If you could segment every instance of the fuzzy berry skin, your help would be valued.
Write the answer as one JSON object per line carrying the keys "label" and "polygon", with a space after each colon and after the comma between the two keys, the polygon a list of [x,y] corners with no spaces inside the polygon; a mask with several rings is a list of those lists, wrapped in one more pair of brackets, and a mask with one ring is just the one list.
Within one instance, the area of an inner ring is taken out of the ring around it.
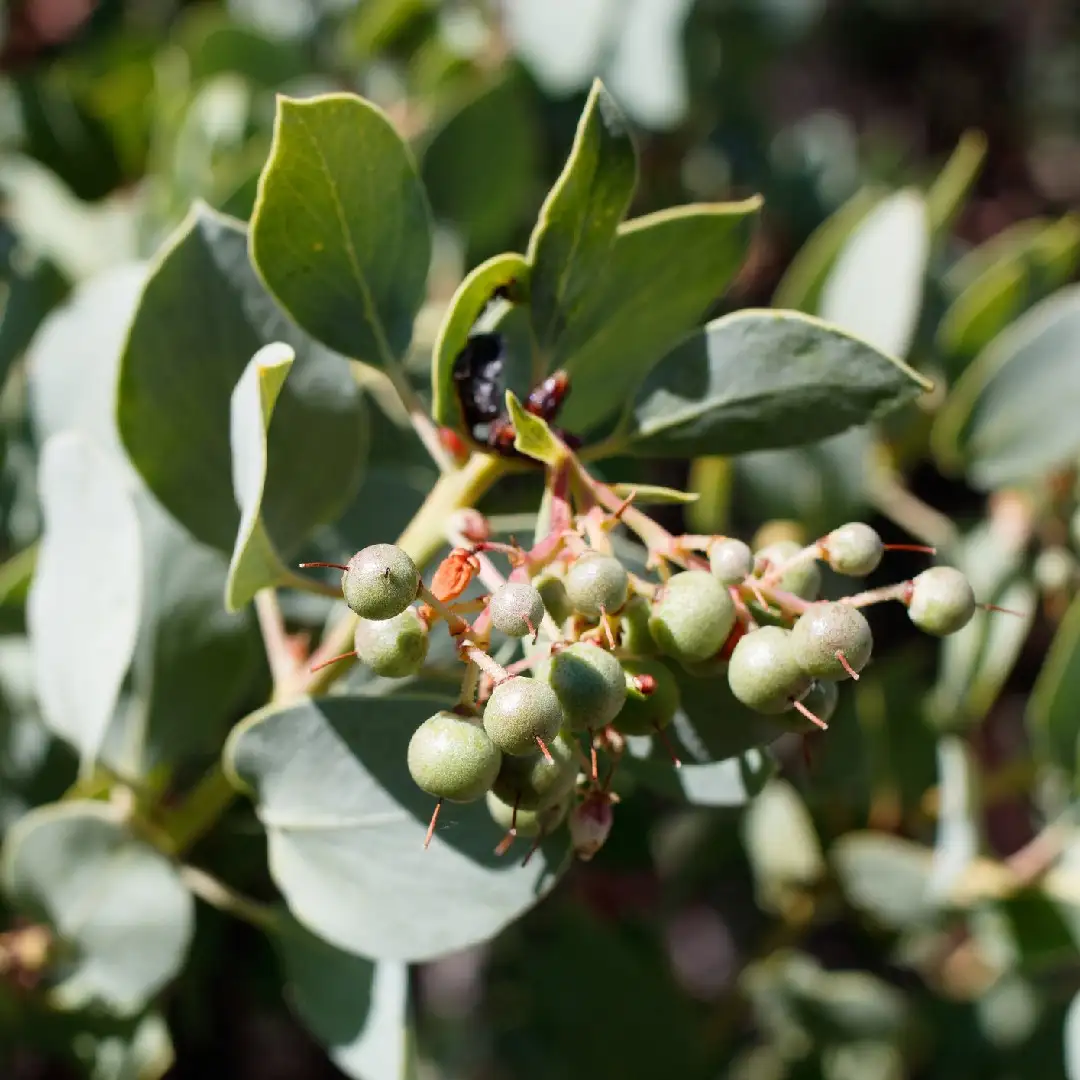
{"label": "fuzzy berry skin", "polygon": [[376,544],[362,549],[350,559],[342,578],[342,590],[345,601],[351,610],[362,618],[377,620],[387,620],[399,614],[416,598],[421,582],[420,573],[409,555],[399,547],[389,544]]}
{"label": "fuzzy berry skin", "polygon": [[587,553],[579,558],[567,571],[565,585],[568,598],[574,610],[588,619],[596,621],[603,614],[615,614],[626,604],[629,593],[629,578],[626,570],[616,557],[599,553]]}
{"label": "fuzzy berry skin", "polygon": [[574,788],[577,778],[579,761],[570,737],[560,734],[547,743],[551,760],[538,750],[525,756],[504,755],[501,769],[492,786],[492,792],[503,801],[513,805],[516,799],[520,809],[541,809],[560,799]]}
{"label": "fuzzy berry skin", "polygon": [[535,633],[545,613],[544,603],[540,594],[532,585],[522,582],[509,582],[495,591],[490,600],[490,608],[492,623],[498,631],[508,636],[521,638]]}
{"label": "fuzzy berry skin", "polygon": [[750,547],[742,541],[732,538],[725,538],[712,544],[708,552],[711,572],[722,585],[737,585],[744,581],[753,571],[754,557]]}
{"label": "fuzzy berry skin", "polygon": [[828,564],[833,571],[846,576],[865,577],[874,571],[881,563],[884,553],[884,545],[878,533],[872,527],[860,522],[850,522],[832,531],[825,539],[823,544]]}
{"label": "fuzzy berry skin", "polygon": [[542,681],[524,676],[515,676],[495,686],[485,708],[483,718],[484,727],[493,742],[505,754],[523,756],[538,750],[537,738],[549,743],[558,734],[564,722],[563,710],[553,690]]}
{"label": "fuzzy berry skin", "polygon": [[857,673],[866,665],[872,653],[873,639],[869,623],[858,609],[846,604],[830,602],[820,602],[812,605],[796,622],[792,628],[790,642],[796,661],[805,673],[815,679],[836,681],[851,677],[850,673],[836,654],[841,651],[848,666]]}
{"label": "fuzzy berry skin", "polygon": [[611,723],[623,707],[627,694],[626,682],[621,663],[609,652],[590,642],[576,642],[552,655],[543,669],[543,673],[561,705],[567,724],[572,731],[598,730]]}
{"label": "fuzzy berry skin", "polygon": [[413,780],[427,794],[453,802],[465,803],[477,800],[490,789],[501,767],[502,755],[477,720],[441,710],[419,726],[410,740],[407,755],[408,768]]}
{"label": "fuzzy berry skin", "polygon": [[[779,589],[806,600],[814,600],[819,596],[821,585],[821,571],[816,562],[811,560],[799,564],[786,571],[776,583]],[[755,569],[759,573],[771,574],[774,568],[786,563],[804,548],[794,541],[778,541],[758,550],[755,554]]]}
{"label": "fuzzy berry skin", "polygon": [[912,622],[924,632],[937,636],[951,635],[966,626],[974,615],[977,605],[973,590],[965,575],[953,567],[937,566],[924,571],[913,580],[908,605],[908,614]]}
{"label": "fuzzy berry skin", "polygon": [[649,628],[661,652],[679,661],[702,661],[716,654],[722,647],[735,622],[736,617],[734,605],[727,588],[719,583],[709,571],[691,570],[676,574],[666,583],[653,607]]}
{"label": "fuzzy berry skin", "polygon": [[540,595],[545,608],[557,625],[561,626],[574,612],[566,591],[564,576],[556,565],[544,570],[533,579],[532,584]]}
{"label": "fuzzy berry skin", "polygon": [[792,701],[800,699],[810,687],[811,680],[797,663],[791,643],[791,632],[781,627],[765,626],[748,633],[740,639],[732,654],[728,670],[728,682],[734,696],[743,704],[757,712],[765,714],[781,714],[792,707]]}
{"label": "fuzzy berry skin", "polygon": [[679,708],[681,696],[678,684],[672,671],[659,660],[651,659],[623,660],[623,672],[632,678],[636,676],[649,676],[656,682],[652,692],[646,696],[640,696],[632,690],[628,692],[625,703],[613,722],[615,729],[626,736],[648,735],[669,726]]}
{"label": "fuzzy berry skin", "polygon": [[649,621],[651,614],[651,607],[643,596],[633,595],[620,613],[620,628],[619,647],[624,654],[636,657],[656,656],[659,650],[649,628]]}
{"label": "fuzzy berry skin", "polygon": [[403,678],[416,674],[423,664],[428,652],[428,629],[414,608],[409,607],[388,620],[359,619],[354,636],[354,644],[359,660],[379,676],[390,678]]}
{"label": "fuzzy berry skin", "polygon": [[514,801],[506,802],[492,791],[487,793],[486,800],[488,810],[494,823],[506,832],[513,828],[518,836],[529,838],[552,833],[563,823],[570,809],[571,800],[567,797],[546,807],[527,809],[519,805],[515,814]]}

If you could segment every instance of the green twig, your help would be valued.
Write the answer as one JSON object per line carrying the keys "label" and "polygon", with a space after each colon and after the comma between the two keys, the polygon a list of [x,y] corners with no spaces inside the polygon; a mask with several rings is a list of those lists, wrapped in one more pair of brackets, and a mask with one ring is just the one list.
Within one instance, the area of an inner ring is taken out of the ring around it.
{"label": "green twig", "polygon": [[193,866],[185,865],[180,868],[180,878],[193,894],[208,904],[249,924],[268,931],[276,927],[277,915],[272,907],[245,897],[205,871]]}
{"label": "green twig", "polygon": [[163,828],[169,839],[173,854],[181,855],[188,850],[210,831],[235,798],[236,792],[227,779],[220,763],[216,763],[196,786],[177,810],[164,818]]}

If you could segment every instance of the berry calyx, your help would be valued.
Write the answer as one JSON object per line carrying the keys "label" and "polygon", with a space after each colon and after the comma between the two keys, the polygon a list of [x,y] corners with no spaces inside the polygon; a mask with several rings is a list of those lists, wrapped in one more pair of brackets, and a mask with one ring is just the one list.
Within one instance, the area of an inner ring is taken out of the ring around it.
{"label": "berry calyx", "polygon": [[736,616],[734,604],[728,591],[709,571],[691,570],[676,574],[668,580],[654,605],[649,624],[651,634],[662,652],[679,661],[702,661],[716,654],[722,647],[735,622]]}
{"label": "berry calyx", "polygon": [[587,553],[579,558],[567,571],[565,582],[566,593],[574,610],[590,620],[598,620],[602,615],[616,613],[626,604],[629,593],[629,578],[627,572],[619,560],[612,556],[599,553]]}
{"label": "berry calyx", "polygon": [[408,607],[397,615],[385,620],[360,619],[353,639],[358,658],[376,674],[388,678],[404,678],[415,674],[423,664],[428,652],[428,629],[414,608]]}
{"label": "berry calyx", "polygon": [[590,642],[576,642],[553,654],[546,663],[543,674],[560,704],[568,726],[573,731],[595,730],[605,727],[613,721],[623,707],[627,694],[626,682],[621,663],[609,652]]}
{"label": "berry calyx", "polygon": [[850,677],[856,678],[871,656],[873,645],[872,633],[868,621],[856,607],[842,603],[820,602],[812,605],[796,622],[791,631],[790,644],[799,667],[812,678],[835,681]]}
{"label": "berry calyx", "polygon": [[363,618],[375,620],[386,620],[398,615],[416,598],[421,582],[420,573],[410,556],[401,548],[391,544],[374,544],[356,553],[349,561],[342,577],[342,589],[345,602],[353,612]]}
{"label": "berry calyx", "polygon": [[791,632],[781,627],[765,626],[748,633],[739,640],[732,654],[728,668],[728,682],[733,695],[747,707],[763,714],[779,714],[793,707],[793,702],[801,698],[810,687],[812,681],[796,660],[791,641]]}
{"label": "berry calyx", "polygon": [[836,572],[845,576],[865,577],[874,571],[881,562],[885,548],[880,536],[872,527],[860,522],[850,522],[834,530],[824,538],[822,545],[828,564]]}
{"label": "berry calyx", "polygon": [[504,756],[499,773],[492,785],[492,791],[498,798],[523,810],[541,809],[560,799],[574,787],[578,772],[578,751],[569,737],[559,734],[547,743],[549,756],[537,751],[524,756]]}
{"label": "berry calyx", "polygon": [[647,694],[635,693],[633,689],[628,692],[625,702],[613,722],[615,729],[625,735],[648,735],[660,731],[671,723],[680,705],[680,690],[674,674],[664,663],[654,659],[623,660],[623,672],[632,680],[644,676],[652,679],[651,691]]}
{"label": "berry calyx", "polygon": [[723,585],[738,585],[753,572],[754,557],[750,547],[742,541],[732,538],[726,538],[717,541],[710,546],[708,552],[710,569],[715,578]]}
{"label": "berry calyx", "polygon": [[[775,584],[779,589],[806,600],[815,600],[820,593],[821,581],[821,571],[815,560],[807,559],[796,564],[785,571]],[[771,573],[774,569],[784,565],[804,549],[793,540],[781,540],[755,551],[755,571],[759,576]]]}
{"label": "berry calyx", "polygon": [[937,566],[929,569],[918,575],[911,583],[909,596],[907,600],[909,617],[914,624],[925,632],[937,636],[946,636],[954,633],[965,627],[974,615],[977,605],[973,590],[965,575],[953,567]]}
{"label": "berry calyx", "polygon": [[550,686],[537,679],[524,676],[514,676],[495,686],[484,710],[483,719],[484,728],[493,743],[507,755],[527,755],[538,749],[543,751],[559,732],[564,722],[563,711],[558,698]]}
{"label": "berry calyx", "polygon": [[444,710],[435,714],[418,727],[410,740],[407,753],[408,769],[415,783],[429,795],[453,802],[465,803],[477,800],[491,788],[502,764],[502,754],[477,720]]}
{"label": "berry calyx", "polygon": [[491,623],[498,631],[511,637],[536,636],[545,610],[542,596],[532,585],[522,582],[508,582],[495,591],[490,600]]}

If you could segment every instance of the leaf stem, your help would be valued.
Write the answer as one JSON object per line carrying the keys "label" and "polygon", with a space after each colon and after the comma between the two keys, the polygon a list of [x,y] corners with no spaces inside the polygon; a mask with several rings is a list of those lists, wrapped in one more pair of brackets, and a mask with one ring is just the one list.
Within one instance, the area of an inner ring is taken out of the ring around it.
{"label": "leaf stem", "polygon": [[295,656],[290,645],[276,591],[272,588],[265,588],[256,593],[254,600],[255,609],[266,652],[268,662],[275,689],[287,683],[294,675],[297,665]]}
{"label": "leaf stem", "polygon": [[270,930],[276,925],[277,917],[273,907],[245,897],[202,869],[189,865],[183,865],[179,872],[182,881],[194,895],[208,904],[249,924],[264,930]]}
{"label": "leaf stem", "polygon": [[169,838],[173,854],[181,855],[192,847],[211,830],[236,796],[236,792],[226,777],[221,765],[218,761],[208,771],[176,811],[164,816],[163,829]]}
{"label": "leaf stem", "polygon": [[446,475],[455,471],[456,467],[452,457],[443,446],[439,436],[438,429],[400,365],[393,363],[386,366],[385,371],[401,402],[417,435],[442,474]]}

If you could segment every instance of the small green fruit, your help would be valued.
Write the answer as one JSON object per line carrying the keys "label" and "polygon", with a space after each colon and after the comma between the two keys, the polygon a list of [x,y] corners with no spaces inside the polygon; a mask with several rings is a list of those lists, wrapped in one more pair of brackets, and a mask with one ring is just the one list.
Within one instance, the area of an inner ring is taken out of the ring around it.
{"label": "small green fruit", "polygon": [[613,614],[621,610],[629,596],[629,577],[621,562],[613,556],[597,553],[587,553],[576,560],[566,574],[565,585],[568,598],[574,610],[590,620],[597,620],[604,614]]}
{"label": "small green fruit", "polygon": [[923,631],[936,636],[946,636],[954,633],[965,627],[974,615],[977,605],[973,590],[965,575],[953,567],[937,566],[929,569],[917,576],[912,583],[908,611],[911,621]]}
{"label": "small green fruit", "polygon": [[741,583],[752,573],[754,561],[753,554],[747,544],[740,540],[732,538],[725,538],[712,544],[708,552],[711,572],[722,585],[736,585]]}
{"label": "small green fruit", "polygon": [[345,601],[351,610],[364,619],[385,620],[399,614],[416,599],[421,582],[420,573],[409,555],[399,547],[389,544],[376,544],[362,549],[350,559],[342,578],[342,590]]}
{"label": "small green fruit", "polygon": [[702,661],[715,655],[723,646],[735,622],[735,608],[728,590],[708,571],[692,570],[676,574],[666,583],[653,607],[649,627],[653,637],[662,652],[680,661]]}
{"label": "small green fruit", "polygon": [[797,663],[791,643],[791,632],[781,627],[765,626],[748,633],[739,640],[731,656],[728,671],[729,685],[735,698],[752,710],[765,714],[779,714],[791,708],[793,700],[799,699],[810,688],[811,680]]}
{"label": "small green fruit", "polygon": [[519,805],[516,812],[512,801],[508,803],[492,791],[487,794],[486,799],[489,812],[496,825],[507,832],[513,828],[517,836],[528,838],[550,834],[561,825],[569,811],[572,800],[565,796],[558,802],[542,808],[526,809]]}
{"label": "small green fruit", "polygon": [[484,728],[494,744],[507,755],[529,755],[538,748],[538,739],[547,744],[558,734],[565,720],[559,700],[552,689],[540,680],[523,676],[515,676],[495,686],[484,710],[483,719]]}
{"label": "small green fruit", "polygon": [[576,642],[553,654],[546,663],[543,673],[562,707],[568,725],[572,731],[597,730],[610,724],[622,708],[628,693],[621,663],[610,653],[591,642]]}
{"label": "small green fruit", "polygon": [[502,764],[502,755],[476,719],[461,716],[448,711],[440,711],[421,724],[410,739],[407,754],[408,771],[418,786],[429,795],[450,801],[463,803],[475,801],[491,788]]}
{"label": "small green fruit", "polygon": [[858,673],[870,659],[873,646],[872,633],[868,622],[857,608],[843,603],[820,602],[814,604],[800,616],[792,628],[790,642],[797,664],[812,678],[824,680],[840,680],[850,677],[852,671]]}
{"label": "small green fruit", "polygon": [[825,539],[823,545],[830,568],[836,572],[847,576],[864,577],[873,572],[881,562],[884,552],[884,545],[878,533],[868,525],[860,522],[850,522],[832,531]]}
{"label": "small green fruit", "polygon": [[[821,572],[816,560],[802,562],[786,571],[777,582],[777,588],[807,600],[815,600],[820,593],[821,581]],[[786,563],[804,548],[794,541],[779,541],[758,550],[755,554],[755,571],[760,577],[762,573],[771,573],[772,569]]]}
{"label": "small green fruit", "polygon": [[561,626],[574,613],[566,591],[561,564],[555,564],[534,577],[531,583],[540,595],[545,608],[557,625]]}
{"label": "small green fruit", "polygon": [[522,582],[509,582],[495,591],[490,599],[491,622],[498,631],[511,637],[525,637],[535,634],[544,615],[544,602],[539,592],[530,584]]}
{"label": "small green fruit", "polygon": [[397,615],[385,620],[362,619],[358,622],[354,637],[354,645],[359,659],[378,675],[389,678],[403,678],[415,674],[423,664],[428,652],[428,629],[413,607],[408,607]]}
{"label": "small green fruit", "polygon": [[645,598],[639,595],[633,595],[619,614],[619,625],[620,631],[619,642],[620,650],[627,656],[652,656],[657,654],[659,650],[649,628],[649,621],[651,614],[651,606]]}
{"label": "small green fruit", "polygon": [[615,729],[625,735],[648,735],[669,726],[680,705],[680,690],[672,670],[658,660],[651,659],[623,660],[623,672],[630,677],[647,676],[654,680],[654,686],[650,694],[642,696],[633,690],[628,691],[625,703],[613,722]]}
{"label": "small green fruit", "polygon": [[578,772],[578,758],[570,736],[560,734],[547,743],[551,760],[538,750],[525,756],[504,756],[501,769],[492,786],[493,793],[501,799],[512,804],[517,800],[519,808],[532,810],[545,807],[561,798],[575,786]]}

